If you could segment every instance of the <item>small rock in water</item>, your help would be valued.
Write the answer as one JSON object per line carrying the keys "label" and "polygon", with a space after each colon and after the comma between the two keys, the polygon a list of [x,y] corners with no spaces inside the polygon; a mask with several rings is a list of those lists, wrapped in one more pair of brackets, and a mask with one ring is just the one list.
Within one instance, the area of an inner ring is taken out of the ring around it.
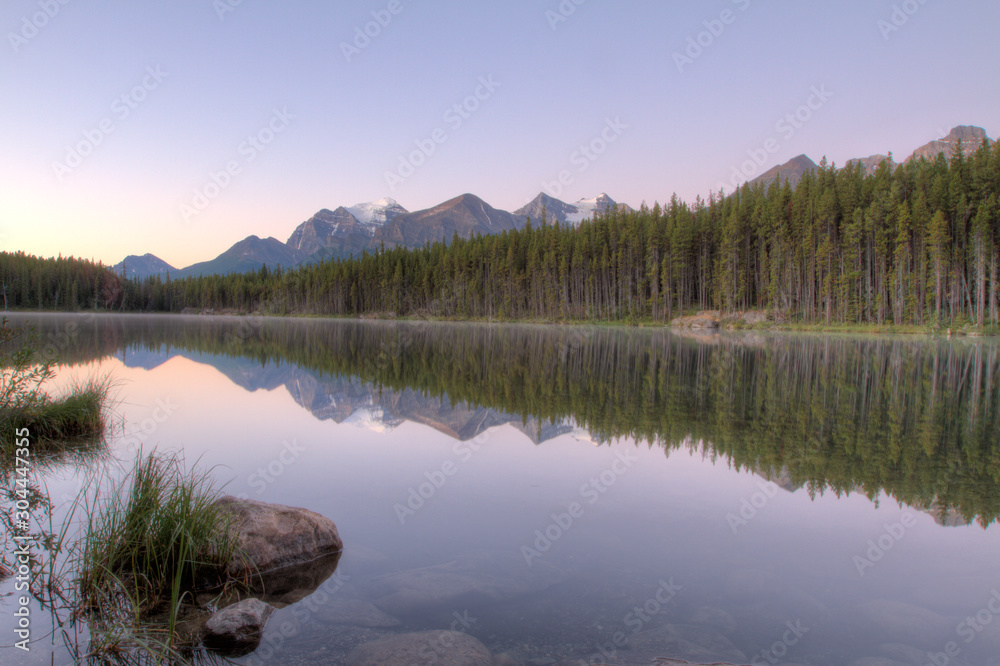
{"label": "small rock in water", "polygon": [[204,624],[205,631],[204,644],[215,651],[221,651],[234,656],[248,654],[259,646],[265,625],[274,608],[258,599],[250,598],[229,606],[212,615]]}
{"label": "small rock in water", "polygon": [[347,659],[347,666],[410,666],[414,664],[434,664],[438,666],[493,666],[493,659],[489,650],[479,641],[473,637],[463,633],[451,631],[427,631],[397,635],[366,643],[355,649]]}

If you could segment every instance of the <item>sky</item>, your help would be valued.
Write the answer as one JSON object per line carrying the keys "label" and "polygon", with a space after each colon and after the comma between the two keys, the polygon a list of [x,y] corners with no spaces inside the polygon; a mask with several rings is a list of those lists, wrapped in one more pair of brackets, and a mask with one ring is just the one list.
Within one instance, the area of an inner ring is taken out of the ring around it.
{"label": "sky", "polygon": [[90,258],[112,265],[127,255],[151,252],[178,268],[213,258],[247,235],[285,239],[318,210],[392,197],[409,210],[422,210],[469,191],[501,210],[516,210],[544,191],[569,203],[603,193],[633,206],[667,200],[675,193],[690,202],[802,154],[841,165],[851,158],[892,151],[898,160],[959,124],[980,125],[993,139],[1000,135],[1000,38],[1000,4],[993,0],[842,0],[831,2],[716,0],[706,2],[578,0],[288,0],[279,3],[262,0],[3,0],[0,11],[0,250]]}

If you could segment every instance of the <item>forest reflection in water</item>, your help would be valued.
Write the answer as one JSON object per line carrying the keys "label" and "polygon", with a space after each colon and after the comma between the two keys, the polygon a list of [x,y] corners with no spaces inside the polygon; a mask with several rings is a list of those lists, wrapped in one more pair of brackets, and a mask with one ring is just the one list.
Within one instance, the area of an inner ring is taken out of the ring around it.
{"label": "forest reflection in water", "polygon": [[799,334],[728,333],[690,337],[663,329],[159,316],[81,316],[73,318],[30,316],[62,363],[73,365],[117,355],[126,365],[152,367],[177,354],[213,365],[247,390],[286,386],[296,401],[319,418],[340,421],[362,417],[389,427],[406,420],[428,424],[462,441],[502,423],[511,423],[537,442],[580,428],[598,443],[626,437],[671,451],[685,446],[728,461],[734,468],[756,472],[789,489],[805,487],[812,493],[861,492],[874,500],[882,493],[934,514],[943,525],[976,521],[985,528],[1000,516],[1000,344],[994,339],[955,339]]}

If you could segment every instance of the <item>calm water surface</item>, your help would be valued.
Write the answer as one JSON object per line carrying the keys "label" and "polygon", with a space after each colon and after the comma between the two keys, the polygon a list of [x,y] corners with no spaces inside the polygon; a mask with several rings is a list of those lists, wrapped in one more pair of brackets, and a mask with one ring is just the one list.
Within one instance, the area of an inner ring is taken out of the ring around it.
{"label": "calm water surface", "polygon": [[[57,385],[108,372],[120,386],[108,444],[114,457],[129,461],[139,447],[181,452],[188,463],[211,467],[228,494],[312,509],[336,521],[346,548],[337,568],[311,595],[283,606],[270,619],[261,648],[237,663],[341,663],[356,645],[392,634],[451,627],[468,633],[514,664],[648,664],[656,656],[734,663],[840,665],[1000,664],[1000,346],[997,341],[747,334],[686,337],[659,330],[221,318],[31,316],[62,363]],[[0,649],[2,663],[70,663],[72,658],[37,607],[32,653]],[[59,514],[84,483],[87,458],[71,458],[40,469]],[[11,580],[0,584],[0,608],[14,608]]]}

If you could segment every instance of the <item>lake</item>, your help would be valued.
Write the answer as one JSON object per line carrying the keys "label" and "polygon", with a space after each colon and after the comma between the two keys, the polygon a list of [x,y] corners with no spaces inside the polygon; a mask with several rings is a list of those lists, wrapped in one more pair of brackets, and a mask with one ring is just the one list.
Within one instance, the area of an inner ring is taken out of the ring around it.
{"label": "lake", "polygon": [[[107,449],[126,466],[140,448],[181,452],[187,464],[209,469],[227,494],[311,509],[335,521],[346,546],[336,569],[313,592],[273,613],[260,648],[236,663],[341,664],[356,646],[387,636],[449,627],[480,640],[502,664],[649,664],[654,657],[761,664],[849,665],[1000,664],[1000,342],[995,340],[754,333],[680,334],[665,329],[161,316],[16,315],[13,323],[34,322],[61,365],[54,387],[106,373],[117,381]],[[100,456],[75,455],[38,466],[59,515],[87,482],[87,469],[109,464]],[[35,605],[32,653],[1,649],[2,663],[73,663],[48,614]],[[13,609],[12,579],[0,583],[0,605]]]}

